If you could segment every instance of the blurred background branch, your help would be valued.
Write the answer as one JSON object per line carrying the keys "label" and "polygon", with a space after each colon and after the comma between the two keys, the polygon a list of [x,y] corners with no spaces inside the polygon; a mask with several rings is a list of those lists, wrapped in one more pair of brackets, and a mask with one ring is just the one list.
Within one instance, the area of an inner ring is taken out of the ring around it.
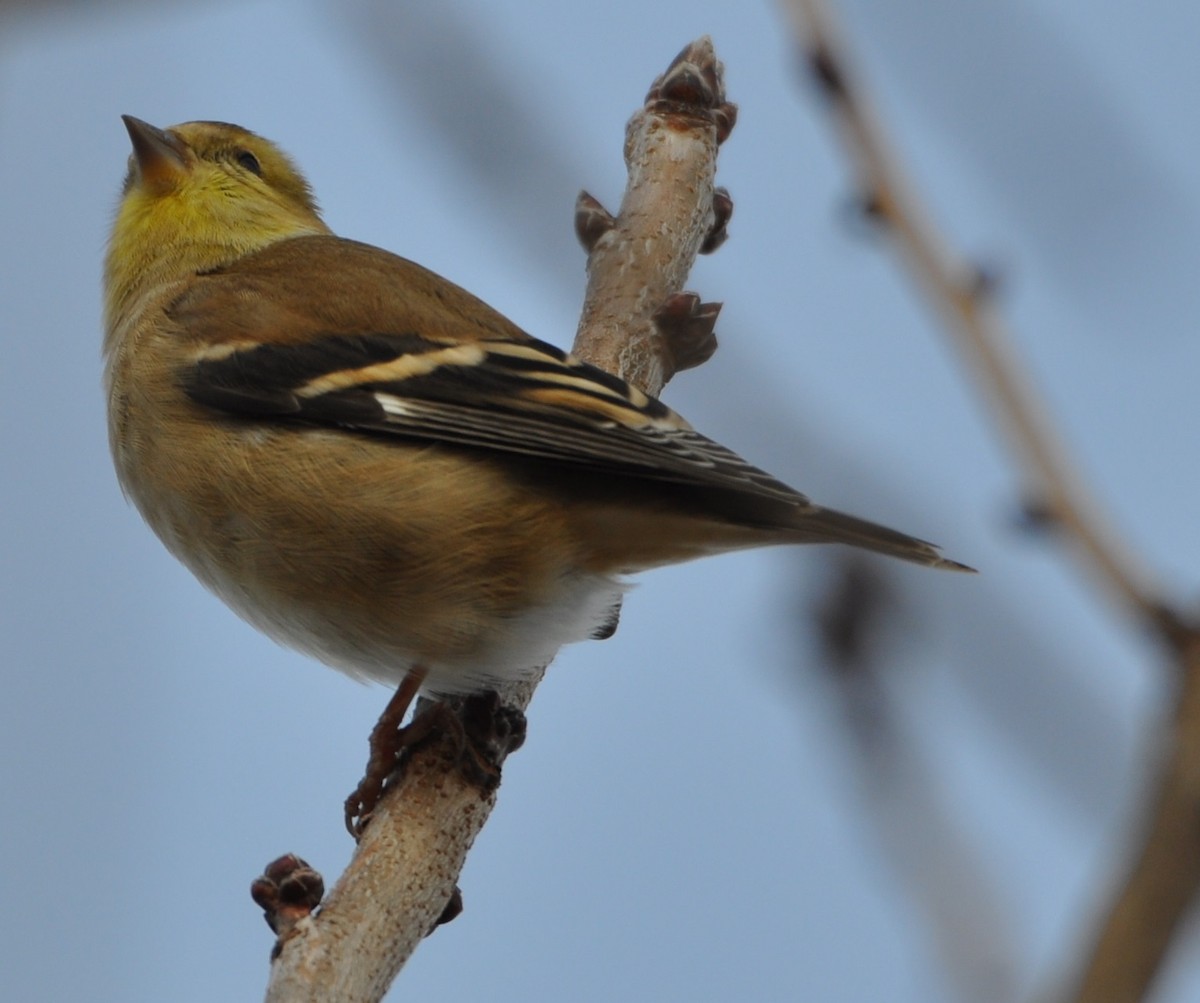
{"label": "blurred background branch", "polygon": [[1011,338],[993,301],[995,291],[986,271],[953,253],[899,167],[898,157],[848,59],[829,5],[822,0],[786,0],[808,72],[830,109],[856,173],[863,211],[881,228],[945,322],[948,333],[963,350],[1023,465],[1022,479],[1032,486],[1035,517],[1085,556],[1084,580],[1101,579],[1138,624],[1155,632],[1165,657],[1165,670],[1177,673],[1182,683],[1170,721],[1163,722],[1161,760],[1140,843],[1134,848],[1127,878],[1099,923],[1096,941],[1083,956],[1079,987],[1065,996],[1080,1003],[1134,1003],[1145,998],[1200,885],[1200,635],[1190,615],[1167,605],[1160,586],[1131,547],[1098,517],[1096,502],[1084,486],[1015,356]]}

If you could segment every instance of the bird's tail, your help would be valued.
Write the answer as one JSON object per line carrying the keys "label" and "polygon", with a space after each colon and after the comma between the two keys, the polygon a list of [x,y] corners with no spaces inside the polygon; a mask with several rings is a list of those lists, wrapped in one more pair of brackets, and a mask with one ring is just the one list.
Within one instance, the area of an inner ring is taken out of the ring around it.
{"label": "bird's tail", "polygon": [[847,544],[930,567],[954,571],[975,572],[973,567],[942,557],[935,545],[881,525],[835,510],[812,506],[807,508],[793,520],[791,535],[796,543],[827,542]]}

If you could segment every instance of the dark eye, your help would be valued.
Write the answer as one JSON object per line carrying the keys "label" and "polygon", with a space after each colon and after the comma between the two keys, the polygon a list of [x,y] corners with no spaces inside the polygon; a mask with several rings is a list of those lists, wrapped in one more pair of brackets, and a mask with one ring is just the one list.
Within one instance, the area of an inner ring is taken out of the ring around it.
{"label": "dark eye", "polygon": [[261,178],[262,172],[261,166],[257,158],[250,152],[246,150],[241,150],[236,153],[235,159],[240,166]]}

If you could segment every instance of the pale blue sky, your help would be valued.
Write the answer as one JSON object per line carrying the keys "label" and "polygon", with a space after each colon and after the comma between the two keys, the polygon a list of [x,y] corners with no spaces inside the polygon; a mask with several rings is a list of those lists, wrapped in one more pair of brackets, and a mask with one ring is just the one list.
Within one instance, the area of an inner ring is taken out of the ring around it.
{"label": "pale blue sky", "polygon": [[[832,554],[812,550],[732,556],[644,576],[613,640],[567,650],[531,707],[529,743],[507,764],[500,802],[462,877],[467,912],[427,941],[402,975],[394,999],[886,1001],[1018,1000],[1043,987],[1072,956],[1126,838],[1165,684],[1153,649],[1049,546],[1011,531],[1020,483],[946,342],[881,245],[845,225],[850,180],[819,105],[799,80],[784,23],[774,6],[700,0],[574,5],[541,0],[379,3],[48,4],[0,10],[0,326],[0,457],[0,637],[5,698],[0,704],[0,988],[7,999],[107,1001],[256,999],[265,983],[270,936],[246,890],[268,859],[294,850],[333,880],[352,851],[339,806],[362,770],[367,732],[388,696],[276,647],[242,624],[169,557],[120,496],[109,464],[99,381],[99,262],[128,151],[122,112],[162,125],[195,118],[234,120],[280,142],[306,169],[334,230],[411,256],[469,288],[545,340],[570,344],[584,277],[570,219],[581,186],[615,208],[623,183],[622,128],[652,79],[689,38],[712,34],[741,114],[719,170],[736,203],[729,243],[695,270],[691,287],[725,304],[716,359],[670,384],[664,397],[697,426],[818,499],[932,539],[983,572],[973,579],[885,564],[895,598],[882,674],[891,712],[869,764],[846,725],[846,705],[821,674],[806,618]],[[1005,312],[1086,473],[1135,544],[1178,595],[1194,596],[1199,560],[1194,393],[1200,311],[1200,183],[1196,182],[1199,7],[1174,2],[850,0],[844,14],[913,173],[953,238],[1003,269]],[[1200,994],[1200,942],[1187,936],[1156,1000],[1174,1003]]]}

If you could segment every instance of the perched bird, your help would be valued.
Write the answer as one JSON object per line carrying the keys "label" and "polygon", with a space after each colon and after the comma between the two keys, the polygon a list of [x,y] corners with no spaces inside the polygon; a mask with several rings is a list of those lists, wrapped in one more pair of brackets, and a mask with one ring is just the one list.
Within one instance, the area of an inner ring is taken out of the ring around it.
{"label": "perched bird", "polygon": [[322,220],[307,181],[276,145],[236,125],[195,121],[163,130],[126,116],[133,149],[105,265],[106,379],[111,446],[121,486],[168,549],[236,612],[273,638],[355,676],[446,694],[470,692],[531,672],[566,643],[611,632],[628,573],[719,552],[775,544],[842,542],[934,567],[962,569],[919,539],[822,507],[698,433],[670,409],[618,378],[531,337],[493,309],[444,278],[384,250],[334,236]]}

